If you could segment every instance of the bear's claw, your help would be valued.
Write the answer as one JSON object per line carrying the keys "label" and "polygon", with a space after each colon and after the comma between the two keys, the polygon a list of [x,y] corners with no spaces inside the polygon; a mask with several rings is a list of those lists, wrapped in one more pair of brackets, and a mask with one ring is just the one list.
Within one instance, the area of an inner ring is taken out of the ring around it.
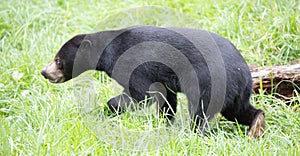
{"label": "bear's claw", "polygon": [[265,112],[262,112],[258,113],[250,126],[250,130],[248,134],[248,136],[256,138],[262,137],[264,133],[265,124],[264,113]]}

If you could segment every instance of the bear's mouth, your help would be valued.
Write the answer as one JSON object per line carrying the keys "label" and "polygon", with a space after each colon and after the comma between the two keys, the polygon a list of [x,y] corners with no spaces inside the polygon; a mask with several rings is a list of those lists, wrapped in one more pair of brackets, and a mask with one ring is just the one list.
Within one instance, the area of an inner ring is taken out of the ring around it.
{"label": "bear's mouth", "polygon": [[60,83],[65,81],[66,79],[63,73],[62,72],[57,66],[55,62],[52,62],[46,66],[41,72],[41,73],[44,77],[44,78],[49,80],[49,82],[54,83]]}
{"label": "bear's mouth", "polygon": [[48,82],[55,83],[60,83],[64,82],[64,78],[62,77],[61,77],[54,79],[49,79],[51,78],[47,79],[50,81]]}

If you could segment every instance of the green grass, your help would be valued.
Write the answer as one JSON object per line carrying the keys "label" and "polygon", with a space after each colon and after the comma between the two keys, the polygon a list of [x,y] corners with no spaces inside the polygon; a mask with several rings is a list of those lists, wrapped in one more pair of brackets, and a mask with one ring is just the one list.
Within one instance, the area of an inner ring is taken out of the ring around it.
{"label": "green grass", "polygon": [[[122,89],[101,72],[88,72],[73,81],[56,85],[48,83],[39,73],[43,66],[52,60],[55,54],[63,43],[76,34],[93,32],[107,29],[120,28],[140,24],[201,28],[217,33],[231,40],[238,48],[249,64],[268,65],[287,65],[293,60],[300,58],[300,5],[298,0],[285,1],[283,0],[265,1],[258,0],[254,1],[245,0],[239,1],[230,0],[225,2],[221,0],[209,1],[153,0],[149,1],[92,1],[82,2],[50,1],[32,1],[2,0],[0,4],[0,155],[135,155],[146,154],[155,155],[300,155],[300,129],[299,96],[292,99],[294,103],[290,106],[270,95],[253,95],[250,102],[256,106],[265,110],[267,124],[265,136],[261,139],[254,139],[247,137],[248,127],[230,122],[221,117],[214,119],[210,125],[210,130],[207,136],[199,137],[189,130],[187,103],[183,95],[179,97],[180,107],[176,122],[172,128],[165,128],[163,121],[157,119],[154,108],[136,112],[128,112],[116,118],[111,118],[104,115],[105,103],[112,97],[119,94]],[[96,94],[92,94],[92,98],[87,99],[88,95],[84,90],[77,90],[77,85],[72,82],[83,82],[88,75],[92,75]],[[85,114],[78,95],[82,96],[82,100],[99,106],[97,113]],[[95,114],[101,117],[95,121]],[[144,6],[155,6],[150,9]],[[144,134],[150,130],[151,134]]]}

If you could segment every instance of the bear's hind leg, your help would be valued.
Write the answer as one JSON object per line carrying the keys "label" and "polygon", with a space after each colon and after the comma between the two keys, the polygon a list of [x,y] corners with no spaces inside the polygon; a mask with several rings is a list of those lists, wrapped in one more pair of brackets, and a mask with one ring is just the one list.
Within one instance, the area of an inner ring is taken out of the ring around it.
{"label": "bear's hind leg", "polygon": [[231,121],[235,121],[235,119],[240,123],[245,125],[249,125],[250,129],[248,135],[255,138],[260,137],[264,134],[265,122],[264,115],[264,111],[260,109],[256,109],[256,108],[249,104],[247,106],[246,104],[246,109],[241,110],[240,112],[234,113],[229,110],[222,112],[222,115],[226,118]]}
{"label": "bear's hind leg", "polygon": [[259,109],[256,114],[254,120],[252,120],[252,122],[250,126],[250,129],[248,134],[249,136],[257,138],[263,136],[264,132],[265,125],[264,112],[264,111]]}

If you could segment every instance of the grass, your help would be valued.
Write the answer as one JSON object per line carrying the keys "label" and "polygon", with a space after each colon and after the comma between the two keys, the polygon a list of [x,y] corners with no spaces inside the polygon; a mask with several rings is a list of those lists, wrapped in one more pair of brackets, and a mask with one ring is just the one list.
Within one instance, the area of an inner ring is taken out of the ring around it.
{"label": "grass", "polygon": [[[115,82],[110,80],[104,73],[89,71],[73,81],[58,85],[50,84],[38,73],[53,57],[63,43],[76,34],[93,32],[108,29],[119,28],[139,24],[201,28],[217,33],[231,40],[238,47],[248,64],[269,65],[286,65],[300,57],[300,5],[298,0],[250,1],[246,0],[238,1],[231,0],[224,2],[220,0],[212,1],[172,1],[168,0],[136,1],[85,1],[67,2],[62,0],[46,2],[42,1],[0,1],[0,122],[0,155],[144,155],[293,155],[300,155],[300,129],[299,96],[291,99],[294,103],[288,106],[282,101],[271,95],[258,94],[251,97],[251,103],[265,110],[267,124],[265,136],[261,139],[253,139],[246,136],[249,127],[230,122],[221,117],[214,119],[211,123],[208,135],[199,137],[189,130],[187,103],[183,95],[179,97],[180,109],[174,126],[169,129],[165,127],[163,121],[157,119],[154,108],[136,112],[128,112],[116,118],[111,118],[103,115],[106,102],[112,97],[121,93],[121,88]],[[99,107],[100,119],[95,120],[95,113],[84,114],[79,96],[82,101],[87,100]],[[76,82],[86,81],[85,77],[93,78],[94,88],[88,92],[78,89]],[[150,8],[145,6],[155,6]]]}

